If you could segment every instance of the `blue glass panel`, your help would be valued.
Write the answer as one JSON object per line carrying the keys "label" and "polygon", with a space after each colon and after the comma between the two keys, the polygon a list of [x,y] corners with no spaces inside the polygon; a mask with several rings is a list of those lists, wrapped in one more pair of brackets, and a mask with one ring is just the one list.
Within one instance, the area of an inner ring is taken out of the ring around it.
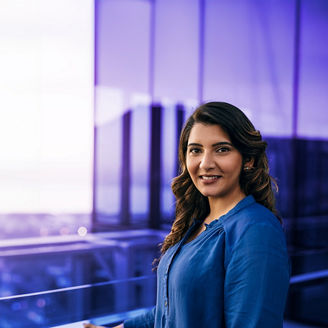
{"label": "blue glass panel", "polygon": [[162,124],[162,152],[161,156],[162,160],[162,174],[161,197],[161,203],[162,219],[172,221],[174,216],[175,208],[175,199],[173,194],[171,188],[172,179],[176,176],[176,168],[177,150],[176,146],[178,137],[176,134],[177,127],[176,126],[177,122],[177,118],[176,107],[172,105],[173,106],[166,106],[163,111]]}
{"label": "blue glass panel", "polygon": [[120,117],[97,127],[96,146],[96,198],[96,210],[98,213],[97,220],[112,223],[117,223],[118,221],[120,210],[120,189],[122,146],[122,118]]}
{"label": "blue glass panel", "polygon": [[131,133],[131,211],[132,221],[141,223],[147,220],[149,204],[148,205],[149,195],[149,167],[150,145],[150,110],[148,106],[139,106],[134,108],[132,112]]}
{"label": "blue glass panel", "polygon": [[[155,302],[155,292],[156,280],[154,275],[128,279],[73,287],[63,289],[51,290],[36,293],[16,295],[0,298],[0,309],[1,313],[0,322],[0,327],[27,327],[31,328],[52,327],[72,323],[80,321],[80,327],[82,328],[82,322],[89,322],[97,324],[109,324],[126,319],[138,309],[142,310],[154,306]],[[73,326],[77,327],[79,323],[77,323]]]}

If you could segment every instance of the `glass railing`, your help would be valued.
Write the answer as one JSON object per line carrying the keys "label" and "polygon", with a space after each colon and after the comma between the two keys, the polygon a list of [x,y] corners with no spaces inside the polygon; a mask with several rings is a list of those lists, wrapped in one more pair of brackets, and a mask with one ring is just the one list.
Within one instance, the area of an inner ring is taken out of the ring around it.
{"label": "glass railing", "polygon": [[82,322],[89,322],[99,325],[112,325],[121,322],[127,318],[148,310],[155,305],[156,275],[150,275],[123,280],[116,280],[98,283],[44,291],[26,294],[8,296],[0,298],[0,328],[23,328],[60,327],[64,328],[83,327]]}

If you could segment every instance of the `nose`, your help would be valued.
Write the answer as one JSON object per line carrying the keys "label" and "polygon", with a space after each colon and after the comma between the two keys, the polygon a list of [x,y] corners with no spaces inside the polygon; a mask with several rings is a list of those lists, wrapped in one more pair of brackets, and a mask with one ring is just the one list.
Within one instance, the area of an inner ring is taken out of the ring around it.
{"label": "nose", "polygon": [[214,158],[213,160],[213,156],[210,152],[206,152],[206,150],[202,155],[201,162],[200,160],[199,168],[204,170],[207,171],[214,168],[215,167]]}

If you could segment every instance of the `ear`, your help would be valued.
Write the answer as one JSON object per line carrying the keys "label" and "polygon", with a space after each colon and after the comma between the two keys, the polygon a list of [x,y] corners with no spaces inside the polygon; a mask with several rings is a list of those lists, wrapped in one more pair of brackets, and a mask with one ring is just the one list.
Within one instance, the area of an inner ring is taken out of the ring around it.
{"label": "ear", "polygon": [[253,168],[254,164],[254,158],[246,158],[244,161],[243,166],[243,170],[251,170]]}

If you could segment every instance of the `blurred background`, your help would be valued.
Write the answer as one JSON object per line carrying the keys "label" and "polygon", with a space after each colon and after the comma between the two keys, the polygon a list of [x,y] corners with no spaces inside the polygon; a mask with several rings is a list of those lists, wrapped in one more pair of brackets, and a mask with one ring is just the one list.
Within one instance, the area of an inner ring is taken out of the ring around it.
{"label": "blurred background", "polygon": [[328,0],[24,0],[0,0],[0,327],[81,327],[81,321],[111,325],[149,309],[155,304],[156,278],[151,269],[152,260],[159,255],[158,245],[169,231],[174,218],[174,198],[170,189],[171,180],[178,173],[177,154],[178,137],[186,118],[201,102],[217,100],[233,103],[246,113],[267,142],[271,173],[278,181],[277,207],[283,217],[292,267],[292,275],[285,315],[285,327],[328,327],[328,52]]}

